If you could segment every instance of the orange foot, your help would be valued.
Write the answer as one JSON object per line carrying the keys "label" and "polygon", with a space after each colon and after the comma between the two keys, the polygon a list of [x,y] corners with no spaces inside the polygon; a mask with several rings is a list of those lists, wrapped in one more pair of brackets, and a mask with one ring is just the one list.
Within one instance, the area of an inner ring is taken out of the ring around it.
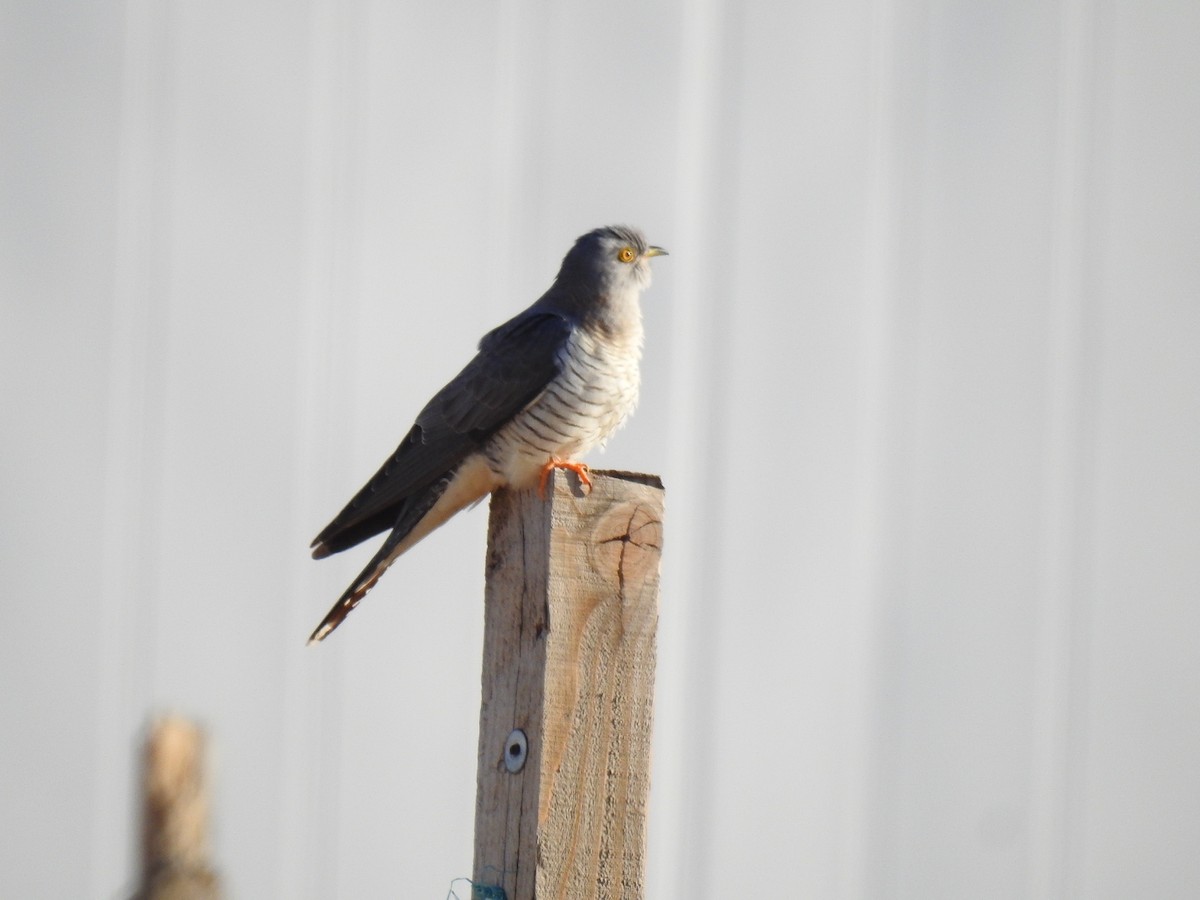
{"label": "orange foot", "polygon": [[588,464],[561,459],[552,456],[542,469],[540,475],[538,492],[541,499],[546,499],[546,490],[551,472],[555,469],[566,469],[575,473],[582,484],[590,491],[592,485],[588,475],[589,469]]}

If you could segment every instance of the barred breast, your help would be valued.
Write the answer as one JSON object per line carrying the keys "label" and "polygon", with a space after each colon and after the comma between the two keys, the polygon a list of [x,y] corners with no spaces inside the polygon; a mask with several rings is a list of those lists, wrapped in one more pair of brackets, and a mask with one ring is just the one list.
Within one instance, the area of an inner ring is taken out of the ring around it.
{"label": "barred breast", "polygon": [[630,329],[618,342],[587,328],[579,327],[564,345],[560,355],[560,373],[534,402],[494,435],[483,449],[491,471],[509,485],[519,488],[532,484],[550,457],[576,461],[590,450],[602,445],[633,411],[638,400],[641,329]]}

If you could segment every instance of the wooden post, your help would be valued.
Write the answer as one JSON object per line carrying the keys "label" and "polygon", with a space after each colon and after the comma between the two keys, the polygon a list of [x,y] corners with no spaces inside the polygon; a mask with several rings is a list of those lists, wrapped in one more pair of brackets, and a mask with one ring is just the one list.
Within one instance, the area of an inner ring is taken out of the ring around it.
{"label": "wooden post", "polygon": [[138,900],[218,900],[222,894],[219,880],[209,861],[208,828],[209,807],[204,758],[204,735],[199,727],[181,716],[165,716],[152,723],[144,748],[142,871],[141,884],[135,896]]}
{"label": "wooden post", "polygon": [[658,477],[614,472],[591,472],[592,491],[585,494],[574,474],[554,472],[551,495],[543,501],[534,490],[496,493],[491,504],[485,602],[485,629],[473,881],[476,900],[642,899],[643,892],[663,499]]}

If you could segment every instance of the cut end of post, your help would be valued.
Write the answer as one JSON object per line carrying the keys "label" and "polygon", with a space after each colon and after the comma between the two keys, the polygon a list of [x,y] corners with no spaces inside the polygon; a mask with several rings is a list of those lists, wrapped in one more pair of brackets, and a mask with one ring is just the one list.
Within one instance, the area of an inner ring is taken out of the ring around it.
{"label": "cut end of post", "polygon": [[620,470],[593,470],[593,475],[606,477],[642,485],[662,491],[664,486],[660,476],[653,474],[642,473]]}

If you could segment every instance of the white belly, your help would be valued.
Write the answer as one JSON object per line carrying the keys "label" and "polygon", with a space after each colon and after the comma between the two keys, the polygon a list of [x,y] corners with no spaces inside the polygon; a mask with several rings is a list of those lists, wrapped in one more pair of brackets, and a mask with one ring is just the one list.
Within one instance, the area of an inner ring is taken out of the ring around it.
{"label": "white belly", "polygon": [[581,329],[573,335],[563,351],[561,372],[534,402],[490,439],[484,450],[492,471],[507,484],[516,488],[527,487],[536,480],[542,468],[552,456],[573,461],[604,443],[632,412],[637,403],[639,382],[640,333],[632,334],[628,343],[614,344]]}

